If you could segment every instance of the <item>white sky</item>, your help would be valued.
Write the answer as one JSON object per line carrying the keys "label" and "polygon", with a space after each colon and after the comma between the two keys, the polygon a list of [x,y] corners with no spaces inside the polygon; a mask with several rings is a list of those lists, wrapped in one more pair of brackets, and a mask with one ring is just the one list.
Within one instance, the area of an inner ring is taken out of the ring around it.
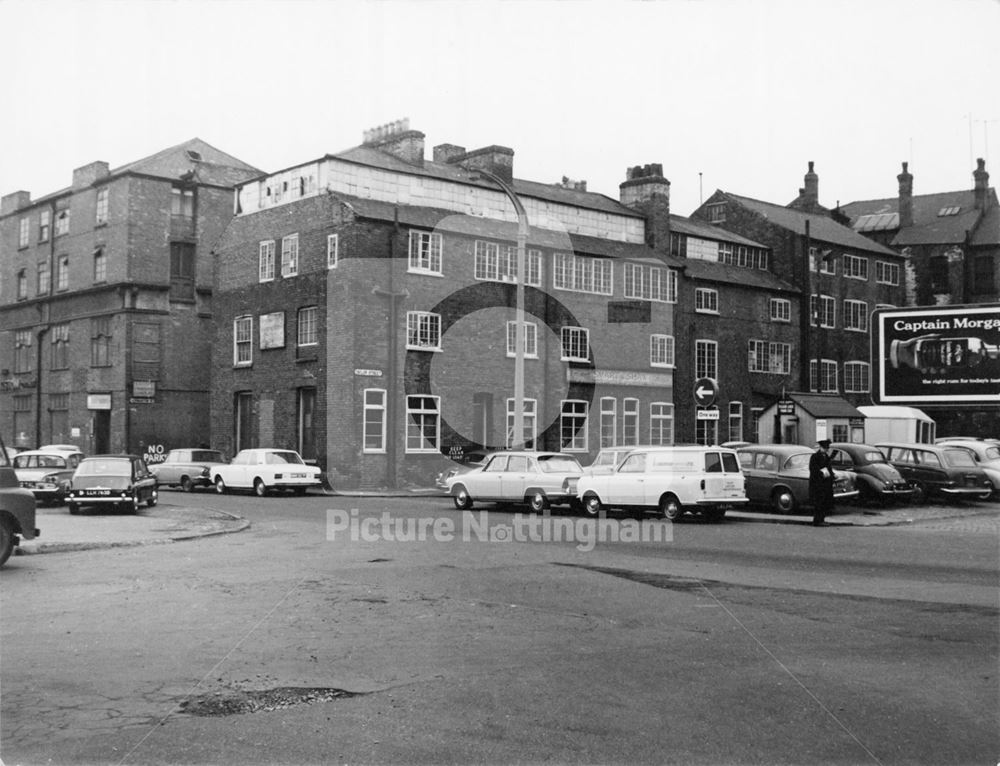
{"label": "white sky", "polygon": [[426,135],[427,157],[435,144],[504,145],[515,149],[515,177],[556,183],[564,174],[616,199],[627,166],[659,162],[672,183],[672,211],[686,216],[717,188],[786,205],[796,196],[809,160],[815,161],[822,204],[895,196],[901,161],[909,160],[916,194],[972,188],[973,158],[986,156],[992,184],[1000,186],[1000,4],[994,0],[740,0],[633,2],[491,2],[256,0],[0,0],[0,195],[25,188],[36,198],[69,186],[72,169],[100,159],[116,167],[196,136],[268,172],[359,145],[364,129],[405,117]]}

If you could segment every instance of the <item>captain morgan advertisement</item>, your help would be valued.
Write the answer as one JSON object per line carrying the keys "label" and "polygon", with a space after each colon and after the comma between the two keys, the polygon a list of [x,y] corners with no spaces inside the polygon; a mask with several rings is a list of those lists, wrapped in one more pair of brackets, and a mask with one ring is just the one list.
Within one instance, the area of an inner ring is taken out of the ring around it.
{"label": "captain morgan advertisement", "polygon": [[889,309],[876,311],[873,316],[872,351],[873,370],[878,378],[874,389],[881,403],[908,403],[951,402],[961,404],[1000,403],[1000,305],[955,306],[915,309]]}

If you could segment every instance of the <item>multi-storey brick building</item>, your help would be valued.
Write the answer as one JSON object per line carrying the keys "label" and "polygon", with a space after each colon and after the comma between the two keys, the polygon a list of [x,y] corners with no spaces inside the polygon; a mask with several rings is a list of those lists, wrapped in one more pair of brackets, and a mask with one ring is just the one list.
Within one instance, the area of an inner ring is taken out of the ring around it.
{"label": "multi-storey brick building", "polygon": [[159,448],[208,441],[212,268],[209,251],[233,214],[233,184],[259,175],[261,171],[195,139],[111,171],[104,161],[75,169],[70,187],[33,201],[26,190],[9,194],[0,201],[0,427],[8,443],[21,448],[50,442],[78,444],[87,453],[115,450],[149,451],[154,460]]}
{"label": "multi-storey brick building", "polygon": [[869,404],[871,380],[869,323],[871,313],[880,306],[905,306],[905,257],[843,225],[841,214],[818,205],[818,179],[811,162],[799,197],[789,206],[782,206],[718,190],[692,214],[693,218],[765,244],[772,252],[770,271],[799,290],[803,306],[808,299],[810,310],[800,312],[798,344],[802,360],[798,389],[803,392],[838,393],[855,406]]}
{"label": "multi-storey brick building", "polygon": [[[731,441],[758,441],[757,423],[760,413],[780,397],[783,391],[797,388],[800,364],[799,345],[800,291],[770,272],[771,250],[760,243],[706,223],[671,214],[671,252],[682,263],[678,303],[673,314],[679,373],[674,382],[677,441],[710,444]],[[708,378],[716,382],[717,402],[700,407],[695,396],[697,381]]]}
{"label": "multi-storey brick building", "polygon": [[677,297],[677,261],[666,254],[669,229],[669,188],[657,166],[631,169],[618,201],[587,191],[585,182],[535,183],[513,177],[513,150],[496,145],[473,151],[445,143],[434,148],[432,161],[424,158],[424,135],[402,123],[367,133],[361,146],[243,184],[237,187],[237,212],[217,248],[215,311],[218,318],[213,371],[212,444],[229,451],[256,444],[294,447],[326,469],[333,485],[425,484],[447,457],[477,446],[496,447],[523,441],[513,434],[518,217],[511,199],[521,202],[530,226],[525,250],[524,301],[526,316],[524,441],[535,448],[573,451],[585,461],[603,444],[673,443],[674,304]]}

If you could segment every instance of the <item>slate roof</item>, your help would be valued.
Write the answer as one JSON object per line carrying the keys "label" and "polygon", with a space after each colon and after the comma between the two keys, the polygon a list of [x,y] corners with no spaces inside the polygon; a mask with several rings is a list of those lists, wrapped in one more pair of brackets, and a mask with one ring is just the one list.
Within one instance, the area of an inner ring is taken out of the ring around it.
{"label": "slate roof", "polygon": [[805,222],[810,221],[810,237],[815,240],[851,249],[898,257],[900,254],[869,239],[824,215],[812,214],[770,203],[722,191],[726,197],[755,212],[781,227],[799,234],[805,234]]}
{"label": "slate roof", "polygon": [[[998,203],[995,189],[989,189],[990,205],[984,220],[980,224],[981,212],[975,209],[975,194],[973,190],[966,190],[913,196],[913,226],[899,229],[891,243],[898,247],[927,244],[963,244],[966,240],[967,232],[974,231],[973,242],[980,245],[1000,244],[1000,229],[996,223]],[[884,213],[898,213],[898,197],[853,202],[841,207],[841,211],[848,215],[855,224],[860,216]],[[959,210],[957,215],[940,216],[940,210],[957,206]]]}
{"label": "slate roof", "polygon": [[[486,179],[479,177],[472,171],[457,165],[425,160],[421,167],[404,161],[387,152],[362,145],[326,157],[396,172],[433,178],[496,190],[496,185]],[[569,189],[557,184],[547,184],[515,178],[511,186],[518,195],[634,218],[644,218],[640,213],[603,194]]]}
{"label": "slate roof", "polygon": [[[479,236],[515,242],[518,231],[517,223],[458,213],[451,210],[409,205],[399,205],[389,202],[338,194],[334,195],[349,206],[358,217],[384,221],[398,220],[402,225],[441,229],[470,236]],[[528,245],[557,250],[569,250],[583,254],[645,261],[652,264],[683,268],[688,261],[657,253],[645,244],[630,243],[577,234],[568,234],[538,227],[530,227]]]}
{"label": "slate roof", "polygon": [[690,219],[676,214],[670,214],[670,225],[671,231],[708,240],[746,245],[763,249],[771,249],[766,245],[755,241],[733,232],[721,228],[717,226]]}
{"label": "slate roof", "polygon": [[761,289],[799,294],[801,291],[791,284],[782,280],[769,271],[692,258],[680,259],[686,278],[735,285],[753,289]]}
{"label": "slate roof", "polygon": [[785,396],[800,406],[813,417],[820,418],[828,417],[851,418],[862,418],[866,417],[861,412],[847,401],[835,394],[808,393],[802,392],[790,392]]}

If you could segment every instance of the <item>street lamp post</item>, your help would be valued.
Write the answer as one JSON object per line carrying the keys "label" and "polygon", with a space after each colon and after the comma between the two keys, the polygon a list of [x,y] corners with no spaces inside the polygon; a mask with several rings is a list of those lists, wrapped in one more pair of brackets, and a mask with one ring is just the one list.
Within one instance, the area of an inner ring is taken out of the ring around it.
{"label": "street lamp post", "polygon": [[524,449],[524,385],[525,331],[524,312],[525,251],[529,228],[527,213],[521,201],[511,186],[497,175],[477,168],[476,173],[494,182],[506,195],[514,206],[518,219],[516,258],[515,309],[515,360],[514,383],[514,420],[511,447],[515,449]]}

